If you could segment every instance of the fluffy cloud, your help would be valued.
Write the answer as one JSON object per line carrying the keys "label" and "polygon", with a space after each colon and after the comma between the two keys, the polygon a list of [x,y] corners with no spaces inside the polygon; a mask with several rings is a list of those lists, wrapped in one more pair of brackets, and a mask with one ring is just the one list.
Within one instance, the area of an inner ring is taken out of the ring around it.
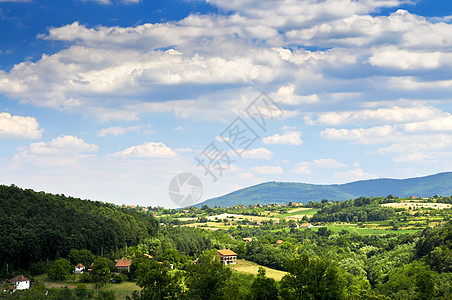
{"label": "fluffy cloud", "polygon": [[42,134],[43,130],[39,128],[39,124],[35,118],[31,117],[13,116],[8,113],[0,113],[0,137],[14,137],[35,139],[40,138]]}
{"label": "fluffy cloud", "polygon": [[[274,152],[266,148],[260,147],[262,148],[257,148],[246,150],[239,149],[238,152],[241,153],[241,157],[243,158],[250,159],[257,159],[270,160],[272,157],[273,153]],[[231,151],[230,154],[236,156],[235,152]]]}
{"label": "fluffy cloud", "polygon": [[175,157],[176,153],[170,148],[161,142],[149,142],[139,145],[130,147],[124,150],[114,153],[113,156],[121,157],[126,158],[168,158]]}
{"label": "fluffy cloud", "polygon": [[296,167],[291,170],[291,173],[296,174],[311,174],[312,172],[311,168],[322,168],[333,169],[338,168],[347,167],[347,165],[335,159],[330,158],[328,159],[317,159],[312,161],[306,162],[301,162],[296,164],[295,166]]}
{"label": "fluffy cloud", "polygon": [[309,115],[305,117],[305,122],[309,125],[338,125],[356,123],[356,122],[363,123],[363,122],[370,123],[397,123],[410,122],[414,120],[419,121],[429,120],[447,116],[449,114],[431,106],[423,106],[405,107],[393,106],[391,107],[383,107],[375,109],[355,110],[357,111],[328,112],[315,115]]}
{"label": "fluffy cloud", "polygon": [[48,142],[44,142],[32,143],[29,148],[29,153],[37,155],[60,155],[73,154],[90,153],[98,151],[98,146],[93,144],[87,144],[84,140],[72,135],[66,136],[61,136],[52,140]]}
{"label": "fluffy cloud", "polygon": [[364,171],[360,168],[355,168],[357,169],[347,170],[349,171],[335,173],[333,177],[341,181],[342,182],[347,182],[359,180],[374,179],[379,177],[375,174],[368,173]]}
{"label": "fluffy cloud", "polygon": [[140,129],[140,126],[123,127],[121,126],[115,126],[113,127],[105,128],[99,131],[98,136],[101,137],[105,137],[109,135],[113,135],[116,136],[124,134],[128,132],[131,132],[136,131]]}
{"label": "fluffy cloud", "polygon": [[301,145],[302,143],[301,136],[301,132],[297,131],[287,131],[281,135],[279,134],[275,134],[271,136],[262,139],[263,143],[266,144],[271,144],[292,145]]}
{"label": "fluffy cloud", "polygon": [[351,140],[356,141],[360,143],[366,144],[379,143],[384,141],[391,140],[395,139],[396,128],[393,126],[387,125],[378,126],[369,128],[345,129],[325,128],[327,129],[321,131],[321,135],[328,139],[347,140]]}
{"label": "fluffy cloud", "polygon": [[279,166],[260,166],[258,167],[254,167],[250,169],[254,171],[255,172],[261,174],[283,174],[283,168]]}

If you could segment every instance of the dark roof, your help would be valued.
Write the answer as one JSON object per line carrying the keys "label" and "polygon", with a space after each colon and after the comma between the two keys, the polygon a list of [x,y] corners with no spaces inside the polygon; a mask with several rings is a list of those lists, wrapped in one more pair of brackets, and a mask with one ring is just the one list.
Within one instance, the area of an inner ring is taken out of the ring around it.
{"label": "dark roof", "polygon": [[12,282],[18,282],[29,281],[31,280],[27,278],[22,275],[19,275],[15,277],[10,280]]}

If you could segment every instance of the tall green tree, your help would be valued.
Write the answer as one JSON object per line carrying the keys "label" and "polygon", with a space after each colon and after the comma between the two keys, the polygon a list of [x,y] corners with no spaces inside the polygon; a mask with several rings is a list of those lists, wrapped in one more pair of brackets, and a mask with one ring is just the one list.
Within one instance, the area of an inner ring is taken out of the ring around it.
{"label": "tall green tree", "polygon": [[186,286],[191,290],[189,291],[191,299],[201,299],[206,300],[223,299],[226,283],[230,277],[232,272],[229,268],[220,263],[218,254],[216,256],[216,250],[208,250],[203,253],[198,260],[197,264],[189,265],[186,275]]}
{"label": "tall green tree", "polygon": [[103,287],[110,281],[111,275],[110,276],[109,260],[103,257],[99,257],[94,261],[91,273],[92,282],[96,283],[95,284],[96,289],[102,288]]}
{"label": "tall green tree", "polygon": [[290,273],[283,277],[280,283],[281,288],[280,292],[283,299],[318,299],[322,300],[327,299],[342,299],[345,283],[339,274],[338,268],[334,265],[332,261],[327,258],[311,257],[304,255],[289,262],[287,268]]}
{"label": "tall green tree", "polygon": [[265,269],[259,266],[258,274],[253,283],[251,287],[251,299],[256,300],[278,300],[278,290],[276,285],[276,281],[272,278],[267,278]]}
{"label": "tall green tree", "polygon": [[177,299],[181,292],[180,277],[177,273],[173,276],[168,270],[168,267],[154,260],[148,259],[139,263],[137,271],[137,285],[144,289],[141,294],[141,299]]}
{"label": "tall green tree", "polygon": [[53,280],[58,280],[60,281],[65,279],[70,275],[72,268],[72,267],[69,261],[63,258],[62,258],[53,262],[50,266],[48,270],[48,277]]}

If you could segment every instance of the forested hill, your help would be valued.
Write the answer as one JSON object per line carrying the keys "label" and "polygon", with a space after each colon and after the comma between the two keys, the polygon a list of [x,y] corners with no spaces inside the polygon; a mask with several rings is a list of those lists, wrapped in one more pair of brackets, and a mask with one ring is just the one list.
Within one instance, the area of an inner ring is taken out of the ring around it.
{"label": "forested hill", "polygon": [[452,172],[448,172],[423,177],[404,179],[381,179],[357,181],[345,184],[325,185],[320,185],[301,183],[279,182],[269,182],[245,188],[220,197],[210,199],[196,205],[197,206],[207,205],[210,207],[219,206],[223,207],[232,206],[240,204],[246,205],[253,204],[286,203],[290,202],[307,203],[310,201],[319,201],[323,199],[338,201],[355,198],[362,196],[385,196],[392,194],[393,196],[404,197],[416,196],[421,197],[430,197],[436,195],[448,196],[452,195]]}
{"label": "forested hill", "polygon": [[152,216],[100,202],[85,200],[22,189],[15,186],[0,186],[0,270],[5,270],[7,264],[9,269],[26,268],[32,263],[40,261],[53,260],[59,257],[65,257],[72,248],[79,249],[87,249],[97,255],[114,252],[126,245],[135,245],[144,238],[154,234],[158,230],[159,222]]}

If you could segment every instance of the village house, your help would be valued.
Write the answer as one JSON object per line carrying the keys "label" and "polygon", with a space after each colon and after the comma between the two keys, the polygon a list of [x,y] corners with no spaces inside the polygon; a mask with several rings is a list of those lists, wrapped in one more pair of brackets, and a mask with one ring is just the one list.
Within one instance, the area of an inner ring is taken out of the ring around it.
{"label": "village house", "polygon": [[252,241],[252,237],[247,237],[249,238],[242,238],[243,241],[247,242],[251,242]]}
{"label": "village house", "polygon": [[23,290],[30,289],[31,285],[31,280],[27,278],[22,275],[18,275],[10,280],[11,283],[13,283],[13,291],[18,290]]}
{"label": "village house", "polygon": [[86,267],[82,264],[79,264],[75,266],[74,273],[77,274],[82,274],[85,268]]}
{"label": "village house", "polygon": [[279,245],[283,243],[283,240],[278,240],[275,242]]}
{"label": "village house", "polygon": [[314,226],[310,223],[304,223],[300,225],[300,228],[311,228]]}
{"label": "village house", "polygon": [[130,266],[132,262],[132,260],[131,259],[127,259],[125,260],[118,260],[115,266],[118,270],[118,271],[125,270],[130,271]]}
{"label": "village house", "polygon": [[217,250],[218,255],[219,253],[220,258],[220,262],[225,265],[236,264],[237,262],[237,254],[231,250],[229,249],[226,249],[222,250]]}

